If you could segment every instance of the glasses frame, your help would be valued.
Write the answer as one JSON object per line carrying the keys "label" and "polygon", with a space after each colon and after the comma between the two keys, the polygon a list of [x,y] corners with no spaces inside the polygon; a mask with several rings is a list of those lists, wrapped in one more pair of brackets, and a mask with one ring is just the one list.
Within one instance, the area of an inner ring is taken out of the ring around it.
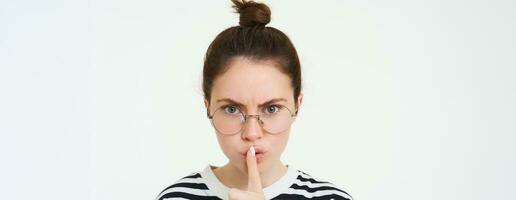
{"label": "glasses frame", "polygon": [[[209,110],[208,108],[207,111],[207,116],[210,121],[216,132],[222,135],[226,135],[230,136],[235,135],[239,133],[243,130],[244,126],[248,120],[246,120],[250,117],[255,117],[258,121],[263,131],[269,134],[273,135],[277,135],[283,132],[288,129],[288,128],[284,130],[277,133],[272,133],[264,129],[263,125],[264,123],[260,118],[261,114],[251,115],[245,114],[242,110],[240,113],[242,116],[244,120],[242,124],[240,129],[236,132],[231,134],[227,134],[222,132],[218,130],[213,121],[213,115],[210,115]],[[297,117],[298,113],[298,108],[293,115],[291,110],[286,106],[282,105],[275,105],[284,108],[290,113],[290,117],[294,118],[295,119]],[[213,113],[215,114],[219,109],[223,109],[225,107],[218,107]],[[292,121],[288,127],[290,127],[294,120],[292,120]]]}

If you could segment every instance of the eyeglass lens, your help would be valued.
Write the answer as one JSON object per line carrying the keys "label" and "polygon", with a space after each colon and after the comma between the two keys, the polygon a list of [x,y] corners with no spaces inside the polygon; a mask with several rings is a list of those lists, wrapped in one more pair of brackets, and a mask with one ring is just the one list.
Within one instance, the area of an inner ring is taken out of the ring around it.
{"label": "eyeglass lens", "polygon": [[[221,108],[216,110],[212,117],[212,122],[215,128],[219,133],[226,134],[235,134],[241,131],[246,121],[252,118],[248,116],[246,120],[244,117],[244,114],[238,110],[234,108],[230,109],[225,108]],[[288,129],[293,120],[293,117],[290,111],[285,107],[277,107],[274,109],[268,109],[261,112],[257,118],[265,131],[271,134],[277,134],[282,132]]]}

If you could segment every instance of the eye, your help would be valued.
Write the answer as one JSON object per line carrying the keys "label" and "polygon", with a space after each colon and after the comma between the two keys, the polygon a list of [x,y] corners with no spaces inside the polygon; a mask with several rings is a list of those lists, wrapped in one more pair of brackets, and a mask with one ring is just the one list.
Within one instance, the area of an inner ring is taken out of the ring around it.
{"label": "eye", "polygon": [[229,106],[224,106],[223,108],[225,113],[232,114],[238,113],[239,110],[238,107],[237,107],[233,105],[227,105]]}
{"label": "eye", "polygon": [[276,113],[280,111],[281,107],[280,105],[271,105],[267,106],[265,111],[267,115],[268,114],[272,114]]}

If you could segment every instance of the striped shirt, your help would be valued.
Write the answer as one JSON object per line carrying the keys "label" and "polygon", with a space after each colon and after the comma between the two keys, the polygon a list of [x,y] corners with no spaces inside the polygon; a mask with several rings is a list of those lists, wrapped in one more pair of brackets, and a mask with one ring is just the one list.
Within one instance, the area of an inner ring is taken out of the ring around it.
{"label": "striped shirt", "polygon": [[[326,200],[352,200],[353,198],[346,192],[340,189],[333,184],[313,177],[288,165],[287,173],[277,181],[271,185],[263,189],[266,199],[279,200],[303,199]],[[157,196],[156,200],[183,200],[187,199],[206,200],[217,200],[228,199],[229,188],[220,182],[213,172],[214,167],[209,165],[201,172],[196,172],[182,178],[170,186],[166,188]]]}

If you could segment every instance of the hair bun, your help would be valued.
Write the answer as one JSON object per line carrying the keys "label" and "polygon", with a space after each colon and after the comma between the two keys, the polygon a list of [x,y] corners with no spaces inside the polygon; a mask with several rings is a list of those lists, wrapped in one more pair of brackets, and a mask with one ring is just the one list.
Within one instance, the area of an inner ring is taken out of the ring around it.
{"label": "hair bun", "polygon": [[268,6],[262,3],[258,3],[253,1],[239,0],[231,0],[234,4],[232,7],[236,9],[236,13],[240,13],[240,18],[239,25],[245,27],[260,26],[264,26],[270,22],[271,18],[271,12]]}

